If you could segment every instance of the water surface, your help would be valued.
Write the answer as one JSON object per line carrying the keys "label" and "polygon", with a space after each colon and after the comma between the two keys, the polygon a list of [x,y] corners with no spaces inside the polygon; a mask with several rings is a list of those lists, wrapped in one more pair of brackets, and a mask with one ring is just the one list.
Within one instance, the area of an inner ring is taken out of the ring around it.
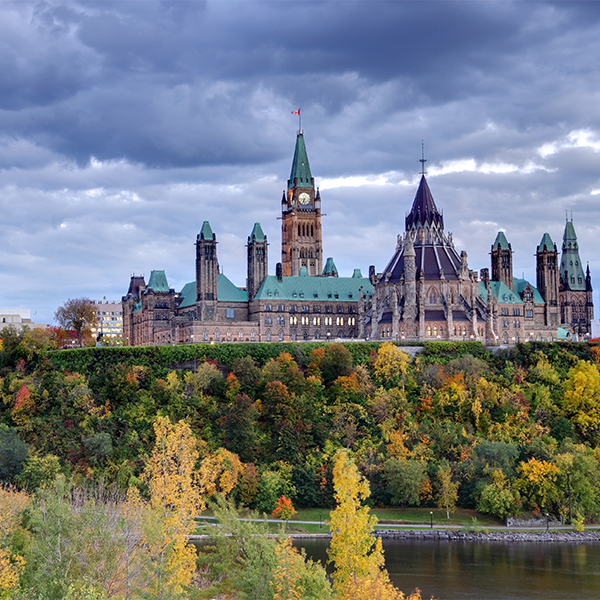
{"label": "water surface", "polygon": [[[406,593],[419,587],[425,600],[433,596],[442,600],[539,600],[600,600],[600,544],[519,543],[499,542],[455,542],[428,540],[391,540],[384,540],[386,566],[395,585]],[[311,558],[325,560],[328,540],[297,539],[296,545],[304,547]]]}

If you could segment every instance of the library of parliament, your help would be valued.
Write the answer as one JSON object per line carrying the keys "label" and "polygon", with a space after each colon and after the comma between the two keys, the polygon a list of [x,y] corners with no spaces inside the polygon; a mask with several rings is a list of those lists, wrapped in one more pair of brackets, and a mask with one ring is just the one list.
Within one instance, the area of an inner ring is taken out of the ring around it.
{"label": "library of parliament", "polygon": [[332,257],[324,259],[321,220],[321,196],[311,172],[303,132],[298,131],[290,176],[281,200],[281,259],[273,276],[268,273],[268,241],[260,223],[254,223],[247,241],[247,277],[245,286],[237,286],[220,271],[217,250],[217,237],[207,220],[201,226],[196,241],[195,278],[178,292],[170,288],[164,271],[152,270],[147,283],[142,276],[133,276],[123,300],[123,335],[129,345],[328,340],[476,340],[488,345],[510,345],[531,340],[550,341],[567,338],[582,339],[590,333],[593,316],[592,287],[589,267],[584,271],[572,218],[566,222],[560,256],[557,245],[545,232],[536,250],[536,284],[514,277],[511,245],[501,230],[491,246],[491,269],[469,270],[466,252],[455,249],[451,234],[445,233],[443,215],[438,209],[423,171],[403,232],[398,235],[388,265],[380,272],[372,265],[366,277],[357,267],[349,277],[340,276]]}

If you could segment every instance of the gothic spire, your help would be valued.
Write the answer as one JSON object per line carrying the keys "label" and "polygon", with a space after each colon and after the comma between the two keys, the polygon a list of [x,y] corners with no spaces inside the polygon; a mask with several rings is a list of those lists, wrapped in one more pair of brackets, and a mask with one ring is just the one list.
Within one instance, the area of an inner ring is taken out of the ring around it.
{"label": "gothic spire", "polygon": [[299,131],[297,137],[295,149],[290,176],[288,183],[288,189],[292,188],[296,185],[299,187],[313,187],[313,182],[302,130]]}
{"label": "gothic spire", "polygon": [[414,227],[422,226],[426,224],[430,226],[434,225],[443,230],[443,217],[435,203],[424,174],[422,174],[418,190],[414,199],[411,211],[406,218],[406,230],[408,231]]}

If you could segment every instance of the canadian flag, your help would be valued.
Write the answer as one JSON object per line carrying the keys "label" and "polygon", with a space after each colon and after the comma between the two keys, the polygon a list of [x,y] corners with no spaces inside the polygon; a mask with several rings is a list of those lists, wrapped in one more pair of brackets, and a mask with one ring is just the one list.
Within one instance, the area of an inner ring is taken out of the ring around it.
{"label": "canadian flag", "polygon": [[294,111],[293,110],[291,114],[296,115],[300,115],[300,109],[298,109]]}

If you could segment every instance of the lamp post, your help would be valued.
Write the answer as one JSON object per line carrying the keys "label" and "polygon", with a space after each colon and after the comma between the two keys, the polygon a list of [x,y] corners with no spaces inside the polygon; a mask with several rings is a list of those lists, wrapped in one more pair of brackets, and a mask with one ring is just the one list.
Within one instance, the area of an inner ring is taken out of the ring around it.
{"label": "lamp post", "polygon": [[550,517],[549,513],[546,513],[546,528],[547,534],[549,531],[549,517]]}
{"label": "lamp post", "polygon": [[433,511],[430,511],[430,527],[432,530],[433,526]]}

